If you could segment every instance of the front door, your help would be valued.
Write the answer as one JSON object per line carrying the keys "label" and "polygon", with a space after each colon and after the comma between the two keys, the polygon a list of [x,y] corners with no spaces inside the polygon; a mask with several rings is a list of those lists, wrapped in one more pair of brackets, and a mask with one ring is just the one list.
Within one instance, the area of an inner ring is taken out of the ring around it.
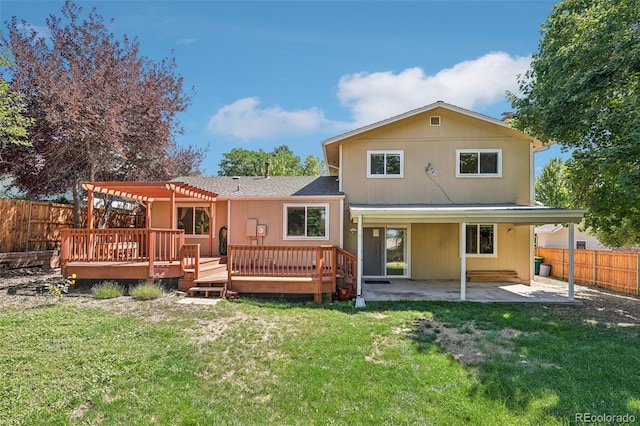
{"label": "front door", "polygon": [[375,277],[389,276],[404,277],[408,277],[407,234],[407,228],[401,227],[365,227],[363,230],[363,275]]}
{"label": "front door", "polygon": [[385,227],[365,227],[363,230],[363,275],[368,276],[384,276],[385,255],[384,250],[384,241]]}

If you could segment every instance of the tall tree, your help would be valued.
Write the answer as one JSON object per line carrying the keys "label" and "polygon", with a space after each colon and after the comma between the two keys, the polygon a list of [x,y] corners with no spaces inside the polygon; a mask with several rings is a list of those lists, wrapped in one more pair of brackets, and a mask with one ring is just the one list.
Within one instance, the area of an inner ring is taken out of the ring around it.
{"label": "tall tree", "polygon": [[[3,78],[4,72],[11,65],[7,52],[0,52],[0,84],[0,149],[5,146],[10,144],[29,145],[27,137],[27,128],[33,123],[33,119],[29,118],[24,115],[25,106],[24,101],[24,96],[19,93],[11,91],[9,82]],[[0,156],[0,172],[3,168],[2,163],[2,159]]]}
{"label": "tall tree", "polygon": [[549,207],[572,208],[573,204],[567,180],[567,175],[564,162],[559,158],[552,158],[543,168],[541,174],[535,181],[535,190],[536,200],[544,205]]}
{"label": "tall tree", "polygon": [[27,115],[35,120],[29,134],[33,147],[4,149],[3,156],[13,161],[11,169],[18,187],[33,196],[50,195],[73,188],[75,206],[79,212],[79,184],[86,180],[144,180],[167,179],[186,172],[197,172],[203,152],[194,148],[183,149],[176,146],[174,135],[181,131],[175,115],[185,110],[190,100],[182,91],[182,78],[176,75],[175,60],[165,60],[155,63],[140,55],[138,41],[124,36],[122,41],[117,40],[95,8],[83,20],[81,8],[68,0],[62,8],[62,19],[51,14],[46,22],[51,38],[46,39],[23,22],[20,26],[15,16],[7,23],[8,35],[1,43],[13,52],[15,65],[11,84],[13,89],[24,94]]}
{"label": "tall tree", "polygon": [[323,173],[324,162],[318,158],[311,155],[307,156],[303,164],[300,157],[295,155],[287,145],[282,145],[275,148],[272,152],[268,153],[261,149],[255,151],[238,148],[233,148],[230,152],[223,154],[223,157],[219,164],[218,176],[259,176],[265,174],[265,163],[269,163],[270,171],[269,173],[274,176],[319,176]]}
{"label": "tall tree", "polygon": [[[578,204],[588,207],[585,223],[594,229],[603,243],[610,244],[640,244],[640,8],[637,1],[619,0],[564,0],[555,5],[542,30],[539,52],[534,55],[530,71],[520,78],[521,97],[511,95],[511,102],[516,111],[513,122],[519,128],[545,141],[555,140],[564,147],[573,148],[572,158],[567,165],[570,186]],[[623,234],[628,236],[623,242],[620,238]]]}

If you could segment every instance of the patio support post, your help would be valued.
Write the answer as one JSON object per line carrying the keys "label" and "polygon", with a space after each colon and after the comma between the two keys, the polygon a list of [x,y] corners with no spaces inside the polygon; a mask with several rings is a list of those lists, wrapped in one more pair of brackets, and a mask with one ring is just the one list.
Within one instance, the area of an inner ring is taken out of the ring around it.
{"label": "patio support post", "polygon": [[574,223],[569,221],[568,226],[569,233],[568,254],[568,295],[569,301],[574,301],[574,248],[575,250]]}
{"label": "patio support post", "polygon": [[[170,215],[169,213],[170,222],[169,229],[178,229],[176,221],[176,206],[175,202],[176,198],[176,192],[172,190],[170,198]],[[171,237],[169,248],[171,254],[176,252],[175,247],[176,241]],[[180,249],[178,246],[178,253]]]}
{"label": "patio support post", "polygon": [[94,228],[93,223],[93,211],[94,197],[94,193],[93,189],[88,189],[87,192],[87,229],[92,229]]}
{"label": "patio support post", "polygon": [[93,227],[93,211],[94,197],[94,193],[93,189],[87,189],[87,228],[89,232],[88,238],[85,240],[87,245],[85,253],[89,256],[90,259],[93,259],[94,253],[95,238],[92,231]]}
{"label": "patio support post", "polygon": [[214,244],[213,240],[215,233],[214,209],[215,205],[213,201],[210,201],[209,206],[209,255],[210,257],[214,255]]}
{"label": "patio support post", "polygon": [[151,228],[151,217],[152,201],[147,201],[145,212],[145,228]]}
{"label": "patio support post", "polygon": [[460,266],[460,300],[466,300],[466,231],[466,223],[462,222],[464,223],[460,223]]}
{"label": "patio support post", "polygon": [[357,295],[355,303],[355,307],[358,308],[365,307],[365,301],[362,295],[362,283],[363,261],[363,230],[362,215],[358,215],[357,245]]}

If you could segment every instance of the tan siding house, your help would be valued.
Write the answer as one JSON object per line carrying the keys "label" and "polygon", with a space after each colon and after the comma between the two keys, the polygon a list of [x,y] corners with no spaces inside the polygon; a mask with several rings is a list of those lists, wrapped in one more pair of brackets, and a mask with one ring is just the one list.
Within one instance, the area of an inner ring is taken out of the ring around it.
{"label": "tan siding house", "polygon": [[[68,232],[63,243],[64,271],[76,271],[93,262],[94,269],[83,269],[97,278],[108,278],[118,270],[110,262],[128,260],[130,269],[136,263],[143,278],[184,277],[187,258],[226,256],[226,250],[236,247],[246,260],[229,266],[229,284],[236,273],[240,291],[313,293],[317,302],[343,279],[355,283],[356,306],[363,306],[362,286],[368,279],[460,280],[460,299],[465,299],[467,282],[480,279],[507,280],[528,284],[533,276],[533,225],[544,223],[573,223],[581,220],[585,211],[547,208],[534,206],[534,153],[544,147],[540,142],[498,120],[441,102],[435,103],[328,139],[321,144],[329,174],[321,177],[279,176],[231,177],[182,177],[169,182],[143,183],[121,182],[86,182],[90,203],[95,191],[145,202],[147,215],[146,230],[88,230]],[[290,283],[273,284],[284,276]],[[98,269],[96,260],[107,266]]]}
{"label": "tan siding house", "polygon": [[582,216],[582,212],[540,208],[534,205],[533,154],[543,146],[540,142],[500,121],[444,103],[439,102],[326,140],[322,145],[330,172],[339,178],[341,191],[345,192],[345,248],[360,253],[361,280],[396,277],[420,280],[461,280],[462,299],[466,282],[481,276],[509,277],[512,281],[528,284],[533,277],[533,224],[557,220],[553,216],[562,216],[571,222]]}

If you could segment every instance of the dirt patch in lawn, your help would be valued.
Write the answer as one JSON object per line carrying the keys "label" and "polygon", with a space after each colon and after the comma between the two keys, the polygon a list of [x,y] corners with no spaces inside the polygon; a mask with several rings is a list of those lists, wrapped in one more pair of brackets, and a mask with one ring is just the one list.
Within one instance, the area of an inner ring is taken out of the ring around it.
{"label": "dirt patch in lawn", "polygon": [[[474,323],[470,322],[461,327],[451,327],[427,317],[414,321],[412,333],[417,333],[448,351],[460,362],[466,364],[476,364],[483,361],[489,354],[507,354],[513,351],[513,338],[523,333],[513,329],[488,330],[478,329]],[[609,327],[640,327],[640,297],[624,295],[592,287],[576,286],[576,299],[580,301],[581,305],[553,305],[554,312],[562,317],[575,321],[591,324],[603,324]],[[59,269],[45,270],[38,268],[22,268],[10,270],[0,270],[0,309],[31,309],[57,303],[57,298],[37,290],[50,284],[64,281]],[[90,286],[80,286],[63,296],[67,303],[74,303],[82,307],[99,307],[116,313],[142,316],[148,321],[160,321],[170,317],[181,317],[176,311],[193,313],[199,309],[208,310],[208,306],[178,304],[179,297],[173,292],[166,293],[163,297],[148,301],[139,301],[129,297],[119,297],[114,299],[98,300],[93,297]],[[244,319],[233,315],[210,319],[200,318],[192,329],[193,338],[200,342],[217,339],[227,327],[223,326]],[[557,285],[567,285],[559,281]]]}
{"label": "dirt patch in lawn", "polygon": [[482,362],[490,356],[511,354],[514,350],[513,339],[524,334],[518,330],[507,328],[496,330],[477,329],[474,322],[469,322],[461,327],[452,327],[431,319],[422,318],[414,321],[414,333],[418,335],[423,339],[431,340],[443,349],[450,353],[455,360],[466,365],[476,365]]}
{"label": "dirt patch in lawn", "polygon": [[[456,327],[428,318],[421,318],[414,321],[412,332],[416,338],[433,342],[443,349],[452,354],[453,358],[464,365],[477,365],[492,356],[499,355],[510,355],[515,349],[513,342],[514,338],[529,335],[535,332],[524,332],[514,329],[506,328],[495,330],[479,329],[472,320],[461,326]],[[576,298],[581,304],[559,304],[553,305],[554,313],[561,318],[577,322],[594,325],[598,324],[608,327],[640,327],[640,297],[616,293],[596,287],[576,286]],[[567,286],[564,282],[558,281],[554,284],[560,286]],[[550,305],[541,305],[548,309]]]}

